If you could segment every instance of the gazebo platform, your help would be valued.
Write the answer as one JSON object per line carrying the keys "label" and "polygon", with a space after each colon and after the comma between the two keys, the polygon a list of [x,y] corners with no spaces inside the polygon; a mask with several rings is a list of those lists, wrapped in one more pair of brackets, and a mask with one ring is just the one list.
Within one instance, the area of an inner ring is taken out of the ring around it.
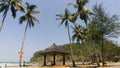
{"label": "gazebo platform", "polygon": [[48,48],[41,52],[39,53],[44,55],[44,64],[42,65],[46,66],[46,55],[53,55],[53,63],[52,61],[51,65],[56,65],[56,60],[55,62],[56,58],[56,55],[62,55],[63,57],[63,65],[65,65],[65,55],[69,54],[70,53],[66,51],[59,47],[54,43],[51,47]]}

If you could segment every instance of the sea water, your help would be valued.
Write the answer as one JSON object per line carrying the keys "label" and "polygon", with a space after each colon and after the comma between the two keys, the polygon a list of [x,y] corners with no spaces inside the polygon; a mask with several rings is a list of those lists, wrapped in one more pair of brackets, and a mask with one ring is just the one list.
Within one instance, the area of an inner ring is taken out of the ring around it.
{"label": "sea water", "polygon": [[19,63],[17,62],[0,62],[0,66],[2,67],[3,66],[19,66]]}

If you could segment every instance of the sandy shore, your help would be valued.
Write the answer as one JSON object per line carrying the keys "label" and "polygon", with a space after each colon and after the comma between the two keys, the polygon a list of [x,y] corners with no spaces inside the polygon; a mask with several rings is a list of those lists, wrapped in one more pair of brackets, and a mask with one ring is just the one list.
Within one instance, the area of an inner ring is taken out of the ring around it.
{"label": "sandy shore", "polygon": [[71,67],[59,66],[40,66],[42,67],[35,66],[31,66],[29,67],[4,67],[7,68],[69,68]]}
{"label": "sandy shore", "polygon": [[1,67],[4,68],[120,68],[120,62],[116,62],[118,63],[111,63],[106,67],[96,67],[89,65],[81,65],[77,67],[73,67],[65,66],[44,66],[38,67],[40,66],[35,66],[23,67]]}
{"label": "sandy shore", "polygon": [[120,62],[116,62],[118,63],[112,63],[108,65],[110,66],[104,67],[97,67],[100,68],[120,68]]}

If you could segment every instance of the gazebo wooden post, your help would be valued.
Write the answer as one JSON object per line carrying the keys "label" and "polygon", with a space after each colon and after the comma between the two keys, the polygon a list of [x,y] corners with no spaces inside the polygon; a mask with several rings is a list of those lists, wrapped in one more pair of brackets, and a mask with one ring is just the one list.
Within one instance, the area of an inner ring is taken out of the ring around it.
{"label": "gazebo wooden post", "polygon": [[65,54],[63,54],[63,65],[65,65]]}
{"label": "gazebo wooden post", "polygon": [[54,52],[53,57],[53,65],[56,65],[56,61],[55,63],[56,57],[55,59],[56,55]]}
{"label": "gazebo wooden post", "polygon": [[44,66],[46,66],[46,54],[44,54]]}

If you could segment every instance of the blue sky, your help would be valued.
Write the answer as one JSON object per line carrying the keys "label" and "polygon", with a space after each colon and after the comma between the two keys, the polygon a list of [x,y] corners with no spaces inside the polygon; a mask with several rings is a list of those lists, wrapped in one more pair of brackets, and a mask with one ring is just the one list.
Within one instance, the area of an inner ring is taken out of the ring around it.
{"label": "blue sky", "polygon": [[[24,0],[27,1],[31,4],[33,4],[37,5],[38,9],[41,13],[42,14],[36,15],[35,14],[36,18],[40,21],[40,23],[35,25],[34,28],[28,29],[27,34],[27,35],[24,48],[24,53],[25,51],[23,58],[24,61],[29,61],[29,60],[32,56],[34,52],[41,50],[43,50],[48,47],[55,43],[58,45],[69,43],[68,38],[67,32],[64,26],[58,26],[60,22],[55,20],[56,19],[55,15],[64,12],[65,8],[69,8],[71,12],[72,10],[73,12],[73,8],[71,6],[67,6],[67,4],[76,1],[74,0]],[[11,17],[11,13],[9,12],[4,24],[3,29],[0,33],[0,62],[7,61],[19,61],[19,57],[18,53],[21,47],[25,25],[25,24],[20,25],[18,20],[19,16],[23,15],[22,13],[18,13],[18,15],[16,19],[14,19]],[[116,14],[120,15],[120,7],[118,7],[120,2],[119,0],[113,1],[115,0],[90,0],[88,4],[85,6],[87,7],[91,10],[93,5],[103,3],[103,5],[105,8],[106,12],[110,13],[111,14]],[[115,40],[119,42],[119,39],[117,39]],[[1,17],[3,15],[1,14],[0,14]],[[0,16],[0,20],[1,22],[1,18]]]}

